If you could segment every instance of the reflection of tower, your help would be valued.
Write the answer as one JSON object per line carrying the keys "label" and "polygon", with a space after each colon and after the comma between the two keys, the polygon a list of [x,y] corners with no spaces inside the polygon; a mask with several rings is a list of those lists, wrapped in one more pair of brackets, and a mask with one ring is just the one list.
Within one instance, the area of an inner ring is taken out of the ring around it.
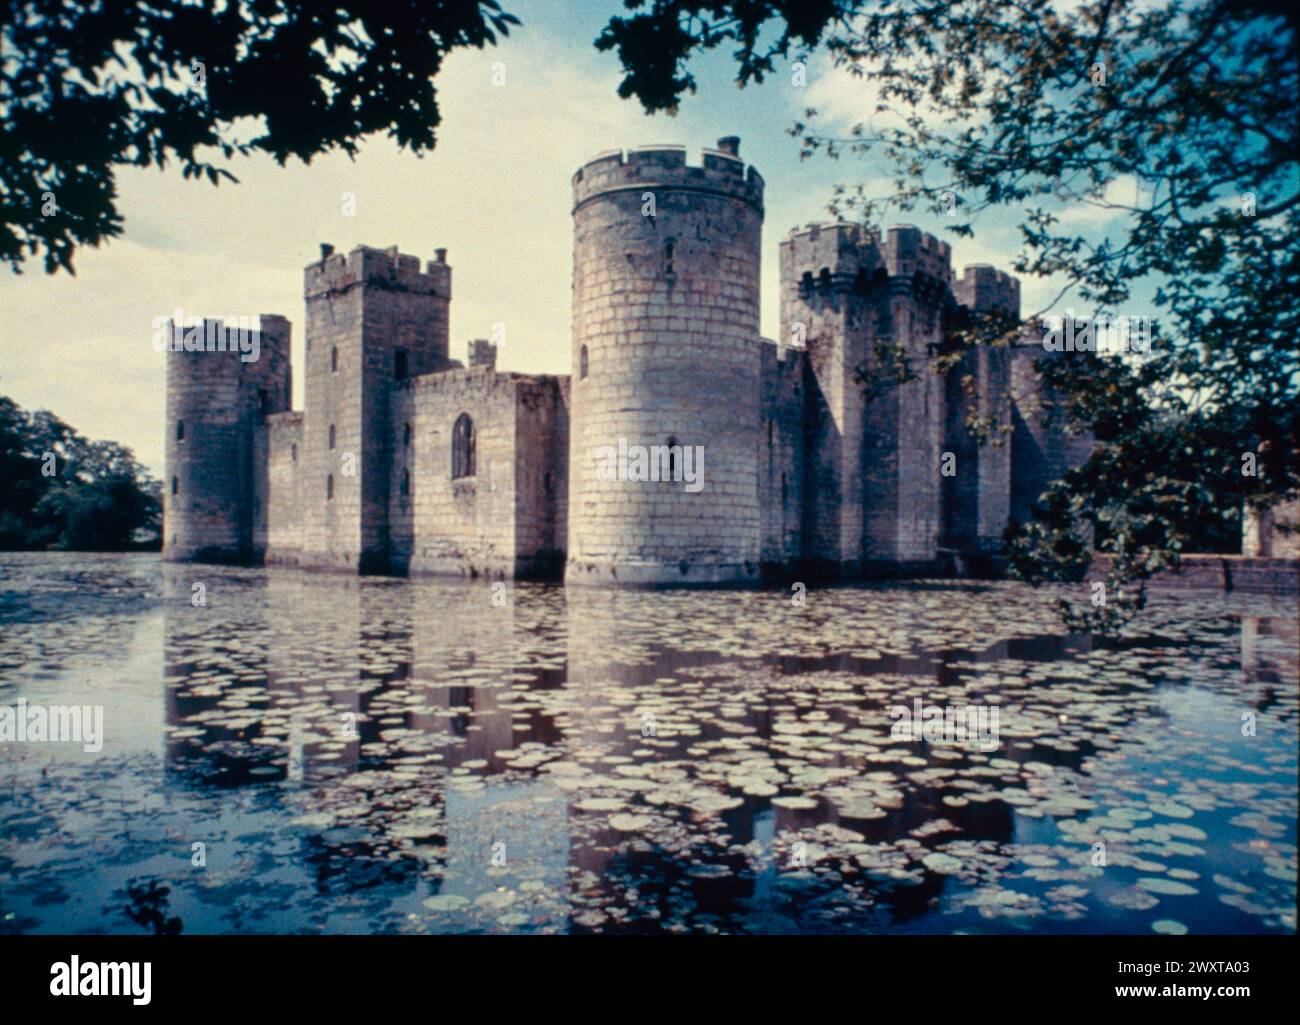
{"label": "reflection of tower", "polygon": [[[600,157],[581,167],[574,177],[573,368],[567,581],[571,583],[682,584],[757,580],[759,559],[758,456],[760,389],[759,281],[763,179],[738,158],[739,139],[724,138],[716,151],[705,151],[702,167],[687,167],[685,150],[673,147],[647,148]],[[702,470],[702,491],[688,492],[683,480],[641,480],[629,469],[625,479],[598,479],[598,448],[684,449],[656,461],[668,477]],[[687,447],[703,452],[702,467],[687,462]]]}
{"label": "reflection of tower", "polygon": [[257,328],[244,328],[210,319],[190,326],[168,324],[166,453],[163,556],[168,561],[245,561],[260,556],[259,544],[264,547],[267,509],[265,417],[291,407],[290,324],[283,316],[263,315]]}
{"label": "reflection of tower", "polygon": [[[221,787],[235,787],[283,779],[287,772],[287,752],[270,720],[274,700],[268,681],[266,579],[259,577],[235,581],[219,572],[204,573],[205,605],[192,604],[194,570],[180,566],[165,566],[163,579],[164,609],[164,704],[167,726],[174,728],[167,738],[165,759],[168,771],[190,783]],[[231,606],[222,606],[224,594],[238,593],[238,616],[231,616]]]}
{"label": "reflection of tower", "polygon": [[[529,738],[528,732],[514,732],[513,711],[502,698],[511,686],[518,646],[514,632],[516,588],[490,583],[416,582],[407,586],[414,630],[411,684],[423,700],[410,718],[411,727],[423,732],[449,734],[458,739],[450,746],[441,749],[445,766],[453,767],[466,761],[487,760],[492,771],[502,768],[496,752],[510,750]],[[494,586],[500,603],[493,605]]]}

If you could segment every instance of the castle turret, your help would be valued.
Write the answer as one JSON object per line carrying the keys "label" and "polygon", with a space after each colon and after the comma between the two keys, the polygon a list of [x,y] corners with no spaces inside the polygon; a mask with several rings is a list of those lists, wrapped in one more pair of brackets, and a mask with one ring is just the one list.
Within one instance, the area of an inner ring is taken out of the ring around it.
{"label": "castle turret", "polygon": [[1063,476],[1068,470],[1085,462],[1092,452],[1094,441],[1090,434],[1069,434],[1058,408],[1062,397],[1043,380],[1041,370],[1050,361],[1065,359],[1084,359],[1088,357],[1065,352],[1048,351],[1043,344],[1045,326],[1035,322],[1026,325],[1010,355],[1010,387],[1014,428],[1011,458],[1010,518],[1022,524],[1031,518],[1032,508],[1049,485]]}
{"label": "castle turret", "polygon": [[[972,346],[946,378],[944,451],[953,455],[946,475],[941,472],[944,545],[968,556],[974,553],[990,556],[1000,552],[1010,512],[1012,438],[1009,433],[1012,423],[1010,387],[1012,346],[980,343]],[[980,329],[981,334],[1015,328],[1020,316],[1020,282],[1014,277],[987,264],[969,265],[951,287],[960,308],[951,312],[966,323],[954,326]],[[990,434],[982,440],[972,430],[972,418]]]}
{"label": "castle turret", "polygon": [[[793,230],[781,245],[782,335],[785,340],[807,345],[812,382],[808,400],[807,500],[804,557],[850,576],[865,568],[893,572],[930,567],[937,556],[941,518],[939,477],[943,420],[943,387],[926,366],[932,347],[942,339],[944,307],[950,302],[950,247],[911,226],[892,227],[883,235],[860,224],[834,223]],[[901,385],[895,379],[905,368],[918,376]]]}
{"label": "castle turret", "polygon": [[760,405],[759,274],[764,180],[738,158],[739,140],[729,136],[703,155],[702,167],[688,166],[683,148],[655,147],[603,155],[582,166],[574,177],[573,368],[567,582],[642,584],[726,583],[756,580],[759,570],[758,454]]}
{"label": "castle turret", "polygon": [[168,561],[246,562],[258,558],[264,541],[266,501],[265,416],[289,409],[291,396],[290,323],[283,316],[267,315],[224,321],[213,319],[167,324],[167,418],[163,556]]}
{"label": "castle turret", "polygon": [[399,253],[396,246],[383,250],[358,245],[345,256],[322,246],[322,259],[304,269],[307,318],[305,401],[300,489],[303,512],[303,564],[359,571],[386,570],[388,558],[388,516],[393,432],[389,406],[394,384],[447,368],[451,269],[441,248],[422,272],[419,258]]}

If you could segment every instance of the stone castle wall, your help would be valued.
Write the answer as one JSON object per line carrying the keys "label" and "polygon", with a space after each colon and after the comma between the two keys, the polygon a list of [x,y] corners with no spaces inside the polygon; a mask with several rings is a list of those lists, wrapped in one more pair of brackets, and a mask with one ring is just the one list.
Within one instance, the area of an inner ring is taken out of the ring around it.
{"label": "stone castle wall", "polygon": [[[759,276],[763,181],[737,157],[738,140],[726,139],[696,167],[687,165],[685,150],[674,148],[642,149],[601,157],[581,167],[574,178],[573,368],[566,580],[572,583],[723,583],[758,579],[761,523],[758,497],[760,400]],[[703,490],[688,493],[682,481],[601,480],[599,452],[620,446],[702,446]]]}
{"label": "stone castle wall", "polygon": [[[451,273],[444,249],[426,263],[396,250],[358,246],[344,256],[326,246],[304,273],[307,324],[304,411],[290,412],[289,322],[264,317],[261,360],[245,365],[236,354],[171,353],[168,358],[168,473],[165,557],[257,561],[356,572],[438,573],[490,580],[561,574],[573,584],[719,584],[757,581],[762,573],[812,567],[845,575],[935,572],[953,553],[995,553],[1009,519],[1024,516],[1047,484],[1086,456],[1092,440],[1067,436],[1043,414],[1050,401],[1035,367],[1042,340],[1028,335],[1016,347],[975,347],[944,377],[928,367],[950,328],[986,313],[1019,314],[1019,282],[984,264],[954,276],[947,244],[908,225],[881,231],[850,223],[816,224],[792,231],[780,245],[781,334],[774,343],[758,332],[763,179],[738,158],[739,140],[725,137],[694,167],[677,147],[637,149],[598,156],[575,173],[572,376],[529,375],[497,371],[495,345],[473,339],[464,365],[449,356]],[[598,451],[626,446],[702,446],[703,488],[691,493],[682,481],[602,480]],[[461,415],[473,421],[474,471],[452,475],[453,429]],[[979,445],[965,421],[969,411],[1001,431],[1002,444]],[[900,383],[898,360],[914,377]],[[942,474],[947,453],[957,472]]]}
{"label": "stone castle wall", "polygon": [[[166,354],[166,472],[164,484],[164,558],[170,561],[250,561],[259,555],[256,543],[264,531],[266,481],[259,437],[265,415],[288,409],[291,397],[290,324],[284,317],[262,314],[259,329],[257,361],[244,361],[237,342],[230,348],[224,322],[209,319],[192,326],[168,324],[165,331],[172,342]],[[184,348],[188,331],[198,331],[189,343],[202,342],[203,348],[191,351]]]}
{"label": "stone castle wall", "polygon": [[384,568],[388,561],[388,521],[392,419],[388,403],[395,383],[447,367],[451,268],[445,263],[445,250],[421,272],[419,259],[390,250],[357,247],[345,256],[327,251],[320,262],[308,266],[304,274],[308,331],[303,479],[304,517],[303,564],[352,571]]}
{"label": "stone castle wall", "polygon": [[762,351],[763,413],[760,444],[761,563],[768,572],[801,560],[804,552],[806,455],[805,404],[808,387],[808,363],[806,349],[764,340]]}

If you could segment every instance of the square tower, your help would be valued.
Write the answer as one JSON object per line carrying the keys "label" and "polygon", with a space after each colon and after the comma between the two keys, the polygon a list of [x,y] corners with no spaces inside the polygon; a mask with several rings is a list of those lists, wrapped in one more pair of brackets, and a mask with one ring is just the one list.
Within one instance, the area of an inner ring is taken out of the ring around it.
{"label": "square tower", "polygon": [[366,572],[386,569],[392,428],[390,402],[394,389],[406,387],[411,378],[447,369],[451,272],[443,248],[421,273],[420,260],[393,247],[383,250],[359,245],[345,256],[322,245],[322,260],[305,268],[306,330],[306,364],[301,491],[303,510],[303,565]]}
{"label": "square tower", "polygon": [[[782,340],[808,349],[804,558],[848,576],[871,568],[889,573],[930,567],[937,557],[941,516],[940,461],[944,411],[944,385],[929,371],[928,358],[942,340],[944,308],[950,303],[950,247],[910,226],[890,228],[885,237],[863,225],[838,223],[795,229],[781,245]],[[916,379],[898,383],[895,371],[906,364]]]}

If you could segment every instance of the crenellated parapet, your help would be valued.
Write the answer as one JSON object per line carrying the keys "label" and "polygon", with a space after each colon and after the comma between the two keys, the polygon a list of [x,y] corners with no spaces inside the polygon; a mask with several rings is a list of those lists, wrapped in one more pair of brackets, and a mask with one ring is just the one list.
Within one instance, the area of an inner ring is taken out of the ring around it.
{"label": "crenellated parapet", "polygon": [[581,166],[572,178],[575,213],[593,198],[615,192],[635,192],[665,190],[716,194],[746,202],[762,213],[764,182],[757,169],[744,163],[738,156],[739,138],[727,137],[719,140],[718,149],[704,149],[700,166],[688,165],[685,146],[653,146],[603,153]]}
{"label": "crenellated parapet", "polygon": [[418,256],[400,253],[396,245],[383,249],[359,245],[346,254],[334,253],[329,246],[322,246],[322,260],[305,267],[305,297],[310,298],[344,291],[358,285],[430,295],[450,299],[451,269],[446,260],[446,249],[438,249],[434,260],[428,261],[422,273]]}
{"label": "crenellated parapet", "polygon": [[872,283],[883,283],[886,279],[897,280],[909,286],[918,279],[929,282],[932,291],[940,293],[952,283],[951,250],[948,244],[911,226],[892,226],[882,235],[877,229],[850,222],[834,222],[793,229],[781,244],[781,274],[784,287],[807,296],[815,292],[843,292]]}
{"label": "crenellated parapet", "polygon": [[958,303],[977,313],[1002,312],[1018,316],[1020,311],[1020,283],[1017,278],[988,264],[976,264],[965,267],[961,278],[953,281],[952,288],[953,294]]}

